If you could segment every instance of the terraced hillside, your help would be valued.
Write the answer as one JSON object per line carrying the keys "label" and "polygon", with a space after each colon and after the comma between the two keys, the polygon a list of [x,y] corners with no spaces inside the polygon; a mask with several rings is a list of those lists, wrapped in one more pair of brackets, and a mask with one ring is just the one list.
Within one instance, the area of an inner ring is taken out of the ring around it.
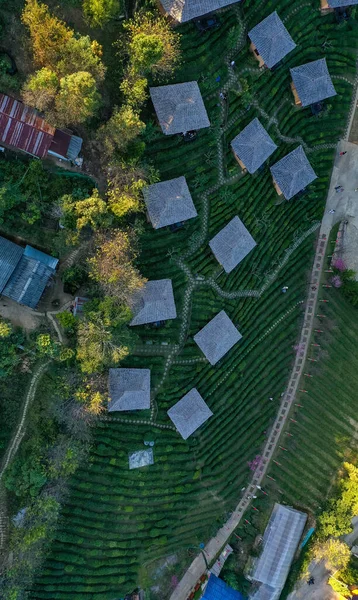
{"label": "terraced hillside", "polygon": [[[142,241],[141,269],[148,279],[172,278],[178,318],[158,329],[137,327],[140,338],[136,353],[125,361],[126,366],[151,368],[153,396],[151,410],[140,414],[105,418],[98,424],[91,460],[79,470],[72,482],[70,498],[63,509],[59,529],[44,568],[29,597],[36,599],[114,600],[139,585],[150,590],[153,598],[165,599],[200,543],[213,534],[240,497],[240,490],[250,476],[248,462],[258,456],[288,377],[301,316],[317,227],[323,211],[335,145],[344,132],[355,76],[357,25],[354,20],[338,26],[332,15],[321,17],[317,2],[292,3],[287,0],[266,3],[254,0],[221,13],[221,28],[201,36],[192,23],[182,27],[183,64],[174,82],[198,80],[212,126],[200,131],[196,140],[185,144],[178,136],[164,137],[152,123],[147,130],[148,156],[159,170],[162,180],[185,175],[199,215],[175,233],[167,229],[155,231],[146,223]],[[230,151],[229,141],[257,115],[278,146],[270,165],[301,144],[318,176],[305,193],[289,202],[278,200],[267,165],[255,175],[242,175]],[[327,102],[327,111],[318,117],[293,106],[288,68],[325,56],[338,95]],[[260,70],[248,50],[246,31],[276,8],[298,46],[277,70]],[[258,244],[229,276],[222,273],[207,243],[235,215],[239,216]],[[223,308],[244,337],[214,368],[209,365],[193,341],[193,335]],[[195,385],[215,415],[184,443],[166,415],[167,410]],[[129,472],[128,452],[143,448],[143,441],[154,440],[155,465]],[[228,93],[227,105],[219,102],[219,89]],[[296,487],[302,489],[303,473],[297,470]],[[228,66],[231,59],[237,62],[234,70]],[[282,285],[289,286],[286,295],[281,293]],[[164,564],[157,561],[175,555]],[[148,106],[148,120],[154,118]]]}

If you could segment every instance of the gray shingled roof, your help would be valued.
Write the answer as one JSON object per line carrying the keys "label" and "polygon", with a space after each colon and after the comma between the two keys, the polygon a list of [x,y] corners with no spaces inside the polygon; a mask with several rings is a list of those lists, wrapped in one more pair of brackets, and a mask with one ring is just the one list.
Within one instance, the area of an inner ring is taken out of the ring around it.
{"label": "gray shingled roof", "polygon": [[237,215],[215,236],[210,240],[209,245],[217,260],[223,267],[226,273],[230,273],[246,256],[257,244]]}
{"label": "gray shingled roof", "polygon": [[173,319],[177,317],[171,279],[158,280],[148,281],[143,288],[134,299],[133,304],[133,314],[135,315],[130,324],[131,325],[139,325],[149,323],[157,322],[169,319]]}
{"label": "gray shingled roof", "polygon": [[323,58],[318,60],[290,69],[292,79],[303,107],[322,101],[329,97],[335,96],[336,92],[329,74],[325,58]]}
{"label": "gray shingled roof", "polygon": [[239,1],[240,0],[160,0],[165,12],[169,14],[172,18],[181,23],[182,23],[220,9]]}
{"label": "gray shingled roof", "polygon": [[317,177],[308,160],[302,146],[301,145],[272,166],[270,170],[275,181],[277,183],[286,199],[289,200],[313,181],[317,178]]}
{"label": "gray shingled roof", "polygon": [[345,7],[358,4],[358,0],[327,0],[328,3],[331,8],[338,8]]}
{"label": "gray shingled roof", "polygon": [[240,159],[251,174],[255,172],[267,159],[276,149],[277,147],[265,129],[257,118],[255,118],[232,140],[231,145],[236,155]]}
{"label": "gray shingled roof", "polygon": [[210,126],[210,124],[197,81],[190,82],[182,83],[150,88],[150,94],[157,116],[158,120],[163,132],[167,135],[186,132],[192,130],[196,130]]}
{"label": "gray shingled roof", "polygon": [[184,221],[197,216],[197,212],[194,205],[185,177],[182,176],[177,178],[157,183],[149,186],[143,189],[143,194],[150,220],[154,228],[156,229]]}
{"label": "gray shingled roof", "polygon": [[257,563],[252,577],[254,580],[270,586],[270,588],[282,589],[284,585],[296,550],[304,529],[307,518],[307,515],[290,507],[280,505],[276,503],[265,531],[263,539],[263,550]]}
{"label": "gray shingled roof", "polygon": [[150,408],[150,369],[122,368],[111,368],[109,371],[109,391],[110,401],[108,405],[108,412],[148,409]]}
{"label": "gray shingled roof", "polygon": [[24,249],[16,244],[0,236],[0,293],[2,292],[5,286],[20,260],[23,253]]}
{"label": "gray shingled roof", "polygon": [[253,28],[248,34],[268,68],[271,68],[278,63],[290,52],[296,47],[295,43],[278,15],[276,10]]}
{"label": "gray shingled roof", "polygon": [[185,396],[166,412],[183,438],[185,440],[205,422],[213,414],[199,393],[196,388],[192,388]]}
{"label": "gray shingled roof", "polygon": [[194,336],[194,340],[212,365],[214,365],[243,337],[236,328],[226,313],[222,310]]}

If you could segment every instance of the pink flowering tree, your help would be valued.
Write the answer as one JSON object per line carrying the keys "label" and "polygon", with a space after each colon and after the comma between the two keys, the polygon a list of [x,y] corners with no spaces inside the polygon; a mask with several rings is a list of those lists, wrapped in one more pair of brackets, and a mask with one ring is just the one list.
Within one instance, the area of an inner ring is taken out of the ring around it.
{"label": "pink flowering tree", "polygon": [[341,272],[345,271],[347,268],[345,263],[343,259],[338,257],[332,261],[332,264],[333,268],[334,268]]}
{"label": "pink flowering tree", "polygon": [[342,279],[339,275],[335,275],[331,278],[331,282],[332,286],[336,288],[340,288],[341,287],[343,283]]}
{"label": "pink flowering tree", "polygon": [[248,465],[251,471],[255,471],[260,464],[261,464],[262,456],[260,455],[256,455],[256,456],[253,460],[248,462]]}

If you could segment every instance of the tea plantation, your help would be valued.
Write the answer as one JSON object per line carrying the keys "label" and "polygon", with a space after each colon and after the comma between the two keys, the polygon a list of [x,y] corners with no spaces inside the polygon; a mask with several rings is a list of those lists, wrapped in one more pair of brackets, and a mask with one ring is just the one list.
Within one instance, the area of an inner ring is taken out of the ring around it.
{"label": "tea plantation", "polygon": [[[323,212],[335,146],[345,129],[356,73],[356,42],[358,25],[354,19],[338,25],[333,15],[320,16],[318,0],[302,2],[251,0],[220,13],[221,27],[201,35],[192,23],[181,27],[183,62],[173,82],[198,80],[212,127],[200,131],[194,142],[186,143],[178,136],[163,136],[155,125],[151,105],[147,109],[147,154],[164,180],[185,175],[199,216],[174,233],[168,229],[154,231],[148,223],[143,224],[141,270],[148,279],[172,278],[178,317],[161,328],[137,327],[140,340],[134,355],[125,360],[125,366],[151,368],[153,402],[151,411],[101,419],[95,433],[95,441],[90,460],[76,473],[50,553],[30,595],[32,599],[91,600],[115,600],[139,585],[152,589],[150,598],[169,598],[172,586],[191,560],[189,554],[211,536],[240,499],[241,489],[250,478],[249,463],[260,451],[286,385],[302,315],[317,228]],[[307,455],[294,455],[278,475],[281,487],[287,490],[288,499],[312,506],[323,497],[328,484],[321,458],[332,471],[336,463],[336,445],[329,444],[334,431],[343,436],[347,431],[346,421],[335,431],[348,397],[334,405],[333,389],[324,416],[334,407],[335,419],[328,419],[324,436],[315,412],[322,402],[317,383],[317,394],[303,415],[310,435]],[[325,56],[338,95],[326,101],[326,111],[318,116],[294,106],[290,86],[289,68]],[[247,31],[275,9],[298,46],[275,71],[260,70],[248,50]],[[254,175],[242,174],[231,152],[230,141],[257,115],[278,147],[268,165]],[[274,189],[268,167],[301,144],[318,177],[305,193],[289,202],[280,200]],[[223,274],[208,245],[208,241],[236,214],[240,217],[258,245],[230,275]],[[193,335],[223,308],[244,337],[215,367],[211,367],[193,341]],[[184,443],[167,416],[166,411],[195,385],[215,415]],[[128,471],[128,452],[144,448],[143,441],[154,441],[154,466]],[[325,445],[318,453],[315,440],[318,431]],[[175,554],[178,562],[168,560],[166,569],[160,559]],[[228,104],[219,101],[220,89],[228,94]],[[283,285],[288,286],[287,294],[280,293]],[[228,65],[234,58],[235,70]]]}

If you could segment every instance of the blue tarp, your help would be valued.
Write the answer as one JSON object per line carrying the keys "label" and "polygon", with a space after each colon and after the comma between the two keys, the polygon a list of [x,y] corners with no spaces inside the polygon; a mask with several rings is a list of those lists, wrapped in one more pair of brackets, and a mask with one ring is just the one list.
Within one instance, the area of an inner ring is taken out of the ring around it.
{"label": "blue tarp", "polygon": [[201,600],[247,600],[239,592],[233,589],[227,585],[224,581],[212,574],[211,574],[204,594]]}

